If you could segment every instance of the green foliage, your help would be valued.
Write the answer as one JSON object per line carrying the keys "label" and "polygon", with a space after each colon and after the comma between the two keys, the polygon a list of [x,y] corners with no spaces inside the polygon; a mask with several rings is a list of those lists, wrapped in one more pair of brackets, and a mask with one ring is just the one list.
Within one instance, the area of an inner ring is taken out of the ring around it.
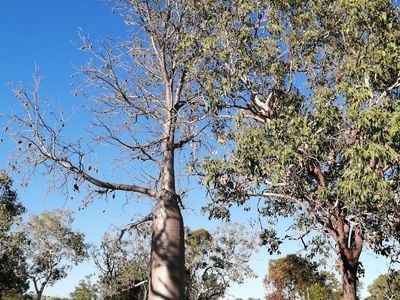
{"label": "green foliage", "polygon": [[132,232],[128,238],[111,237],[110,233],[105,233],[102,240],[101,245],[92,252],[92,256],[100,273],[98,285],[102,296],[106,299],[142,299],[147,292],[147,281],[150,270],[149,261],[150,263],[150,228],[147,226],[139,226]]}
{"label": "green foliage", "polygon": [[379,276],[368,286],[368,290],[371,295],[366,299],[371,300],[384,300],[388,299],[395,300],[400,300],[400,272],[391,272],[393,273],[384,274]]}
{"label": "green foliage", "polygon": [[212,241],[212,237],[210,233],[207,230],[203,229],[198,229],[196,230],[191,232],[187,232],[186,243],[191,250],[195,254],[201,254],[201,252],[205,251],[204,248],[205,244],[213,242]]}
{"label": "green foliage", "polygon": [[[254,196],[260,198],[258,213],[267,219],[269,225],[261,236],[271,251],[277,251],[284,238],[278,236],[272,225],[281,217],[291,217],[293,224],[288,229],[286,237],[302,238],[306,242],[314,242],[303,237],[314,230],[323,234],[319,242],[326,245],[334,241],[343,253],[352,253],[349,265],[340,264],[342,268],[351,268],[352,277],[357,273],[359,253],[364,245],[384,256],[396,256],[399,252],[399,208],[400,98],[400,12],[389,0],[381,1],[274,1],[237,1],[231,1],[228,10],[225,3],[213,2],[214,18],[221,24],[218,30],[209,31],[209,39],[215,39],[213,51],[206,50],[208,64],[204,70],[204,87],[209,98],[219,102],[217,114],[224,114],[224,119],[214,133],[229,145],[220,156],[209,155],[202,164],[201,174],[205,174],[204,183],[212,192],[213,200],[206,208],[212,217],[229,219],[232,205],[243,205]],[[320,247],[307,248],[317,255]]]}
{"label": "green foliage", "polygon": [[35,297],[30,294],[14,293],[9,293],[2,297],[2,300],[33,300],[34,298]]}
{"label": "green foliage", "polygon": [[[204,229],[186,230],[186,287],[188,300],[219,299],[224,296],[226,290],[233,283],[243,283],[246,278],[255,276],[248,263],[256,248],[255,239],[240,224],[229,224],[229,226],[220,227],[210,232]],[[150,228],[146,224],[133,229],[130,236],[126,238],[112,237],[108,232],[103,236],[103,240],[99,248],[95,249],[92,255],[101,274],[98,283],[102,296],[107,299],[142,299],[147,292],[147,280],[150,271],[149,262]]]}
{"label": "green foliage", "polygon": [[251,256],[255,251],[256,247],[255,240],[251,233],[247,232],[243,226],[238,224],[230,224],[222,227],[218,227],[211,232],[204,229],[198,229],[194,231],[187,230],[186,241],[186,272],[187,300],[193,300],[220,299],[224,296],[227,289],[234,283],[241,284],[247,278],[256,276],[248,264]]}
{"label": "green foliage", "polygon": [[338,286],[339,285],[333,273],[318,271],[317,266],[306,259],[296,255],[287,255],[286,257],[270,261],[268,269],[268,273],[264,279],[268,292],[266,299],[290,299],[298,297],[306,299],[320,300],[329,299],[340,299],[340,292]]}
{"label": "green foliage", "polygon": [[24,213],[25,209],[17,200],[17,194],[12,188],[12,180],[7,174],[0,170],[0,267],[0,298],[5,296],[6,294],[23,292],[28,288],[27,281],[26,264],[22,249],[24,248],[25,238],[22,233],[15,230],[15,225],[19,224],[21,214]]}
{"label": "green foliage", "polygon": [[56,210],[52,211],[46,211],[38,216],[33,215],[25,225],[25,230],[29,242],[25,249],[27,260],[29,266],[28,273],[33,282],[38,298],[40,298],[46,285],[52,285],[57,281],[67,276],[67,271],[73,266],[83,261],[87,256],[87,246],[84,241],[84,235],[72,229],[73,218],[72,213],[66,210]]}
{"label": "green foliage", "polygon": [[97,299],[97,288],[91,283],[89,279],[85,280],[87,281],[81,280],[78,285],[75,289],[70,295],[71,299],[74,300],[93,300]]}

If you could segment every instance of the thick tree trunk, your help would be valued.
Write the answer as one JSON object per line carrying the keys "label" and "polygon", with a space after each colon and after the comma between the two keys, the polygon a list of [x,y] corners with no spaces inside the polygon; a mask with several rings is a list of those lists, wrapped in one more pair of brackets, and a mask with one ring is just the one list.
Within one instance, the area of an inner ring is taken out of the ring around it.
{"label": "thick tree trunk", "polygon": [[[349,225],[345,225],[344,236],[337,242],[338,248],[338,257],[341,277],[343,290],[343,300],[357,300],[357,290],[358,282],[357,275],[359,264],[359,258],[362,250],[363,244],[363,240],[360,225],[354,226],[354,230],[351,230]],[[349,240],[349,235],[351,235]]]}
{"label": "thick tree trunk", "polygon": [[358,260],[356,261],[349,261],[348,257],[344,256],[346,255],[341,255],[340,262],[340,269],[343,291],[343,299],[348,300],[357,300],[357,278]]}
{"label": "thick tree trunk", "polygon": [[152,242],[151,265],[151,275],[150,282],[149,299],[177,300],[184,299],[185,290],[184,281],[185,276],[184,271],[184,236],[183,221],[177,199],[177,195],[171,193],[168,191],[164,190],[157,193],[157,204],[153,214],[153,231]]}
{"label": "thick tree trunk", "polygon": [[174,155],[174,132],[176,117],[171,108],[171,115],[168,121],[164,126],[164,139],[162,145],[162,164],[160,176],[160,189],[156,195],[156,205],[153,214],[152,247],[151,254],[151,270],[149,286],[149,300],[180,300],[185,299],[185,272],[184,249],[184,231],[183,220],[179,205],[179,197],[176,193],[175,188]]}

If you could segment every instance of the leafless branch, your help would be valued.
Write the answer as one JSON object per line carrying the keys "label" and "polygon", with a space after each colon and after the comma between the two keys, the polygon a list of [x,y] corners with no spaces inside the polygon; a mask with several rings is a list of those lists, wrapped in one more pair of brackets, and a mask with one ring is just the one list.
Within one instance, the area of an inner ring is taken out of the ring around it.
{"label": "leafless branch", "polygon": [[128,232],[133,229],[136,228],[142,224],[151,221],[153,216],[152,213],[135,222],[127,224],[123,229],[120,229],[120,232],[117,238],[117,241],[120,243],[125,233]]}
{"label": "leafless branch", "polygon": [[395,83],[394,83],[390,86],[384,91],[381,94],[376,100],[373,105],[378,105],[389,93],[390,92],[395,89],[399,87],[400,87],[400,77],[398,77]]}

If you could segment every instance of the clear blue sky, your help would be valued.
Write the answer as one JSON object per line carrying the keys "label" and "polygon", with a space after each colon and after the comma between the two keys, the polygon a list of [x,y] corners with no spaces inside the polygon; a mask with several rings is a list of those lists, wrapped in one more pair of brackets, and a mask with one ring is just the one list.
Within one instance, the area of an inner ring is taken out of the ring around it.
{"label": "clear blue sky", "polygon": [[[0,5],[0,67],[0,116],[8,113],[16,107],[8,83],[22,81],[28,86],[32,84],[32,75],[35,63],[40,66],[40,74],[44,77],[41,93],[58,103],[69,112],[79,109],[78,99],[71,96],[70,76],[74,71],[74,67],[78,67],[85,63],[86,57],[75,48],[79,44],[78,29],[80,28],[94,39],[107,36],[122,37],[127,36],[127,30],[119,14],[112,14],[110,5],[105,2],[94,0],[1,0]],[[59,207],[67,207],[77,212],[75,227],[84,232],[90,242],[97,243],[105,229],[113,225],[123,225],[136,215],[144,214],[148,211],[150,204],[127,203],[121,198],[108,202],[96,201],[82,211],[76,211],[80,204],[79,199],[67,200],[61,193],[47,192],[46,181],[39,173],[30,182],[27,188],[18,188],[20,197],[29,213],[37,214],[44,210]],[[264,292],[262,281],[269,258],[262,249],[252,262],[255,269],[259,274],[259,278],[249,281],[244,287],[231,289],[230,293],[238,297],[256,297],[263,298]],[[201,227],[208,228],[215,225],[215,221],[210,223],[198,211],[204,195],[200,188],[193,188],[187,201],[188,206],[194,209],[184,211],[186,221],[192,228]],[[77,283],[93,270],[89,262],[73,270],[67,279],[46,290],[46,295],[68,295]],[[385,264],[381,262],[377,264],[373,254],[364,254],[364,264],[367,269],[366,285],[381,272],[385,271]],[[0,168],[7,168],[7,159],[12,156],[13,147],[5,133],[0,130],[0,138],[5,140],[0,144]],[[283,254],[296,251],[292,244],[283,248]],[[5,126],[6,118],[0,117],[0,127]],[[21,177],[17,174],[13,174],[17,186]],[[240,211],[237,215],[243,215]]]}

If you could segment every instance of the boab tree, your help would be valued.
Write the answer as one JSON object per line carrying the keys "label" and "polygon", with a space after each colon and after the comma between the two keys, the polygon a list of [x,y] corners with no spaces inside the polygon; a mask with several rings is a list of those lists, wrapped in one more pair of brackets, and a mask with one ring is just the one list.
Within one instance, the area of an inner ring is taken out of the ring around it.
{"label": "boab tree", "polygon": [[[230,154],[224,151],[224,158],[210,157],[204,164],[205,184],[211,189],[214,201],[208,208],[213,217],[229,218],[229,209],[233,204],[246,205],[254,197],[259,197],[258,212],[272,223],[276,223],[279,217],[292,217],[293,223],[286,237],[301,239],[310,252],[321,251],[321,246],[331,244],[337,255],[345,299],[356,299],[357,277],[362,249],[366,246],[380,254],[393,257],[399,252],[399,220],[400,212],[398,190],[399,185],[400,117],[399,101],[400,73],[399,38],[400,34],[399,9],[389,1],[355,1],[233,1],[229,6],[216,1],[211,11],[219,22],[203,41],[221,48],[210,52],[208,80],[204,80],[208,95],[228,112],[216,131],[220,141],[227,141],[226,145],[234,145]],[[271,251],[276,251],[283,240],[271,227],[265,230],[263,237]],[[237,111],[236,118],[228,117]]]}
{"label": "boab tree", "polygon": [[[125,41],[108,40],[97,47],[83,36],[82,50],[88,52],[93,59],[76,74],[82,79],[77,89],[77,94],[89,99],[89,111],[93,116],[89,135],[84,134],[74,142],[67,140],[65,130],[68,126],[61,115],[47,110],[38,93],[39,78],[35,78],[35,87],[32,94],[21,87],[15,87],[16,95],[22,105],[24,112],[13,117],[20,127],[17,140],[25,159],[18,162],[35,167],[40,165],[57,177],[56,185],[63,181],[76,190],[84,190],[87,186],[94,195],[113,195],[115,191],[123,191],[154,199],[154,208],[152,212],[152,225],[151,276],[149,294],[150,299],[184,299],[184,235],[179,193],[176,188],[175,173],[175,154],[198,139],[200,132],[208,125],[205,116],[206,109],[197,87],[193,82],[198,49],[192,37],[196,35],[197,15],[193,10],[196,6],[190,1],[122,0],[116,2],[116,10],[123,14],[133,36]],[[121,173],[112,176],[112,167],[120,166],[120,171],[127,170],[123,182],[113,182]],[[107,146],[107,160],[103,159],[102,145],[115,146],[112,152]],[[102,163],[96,164],[96,156],[102,157]],[[107,161],[112,162],[105,171]]]}

